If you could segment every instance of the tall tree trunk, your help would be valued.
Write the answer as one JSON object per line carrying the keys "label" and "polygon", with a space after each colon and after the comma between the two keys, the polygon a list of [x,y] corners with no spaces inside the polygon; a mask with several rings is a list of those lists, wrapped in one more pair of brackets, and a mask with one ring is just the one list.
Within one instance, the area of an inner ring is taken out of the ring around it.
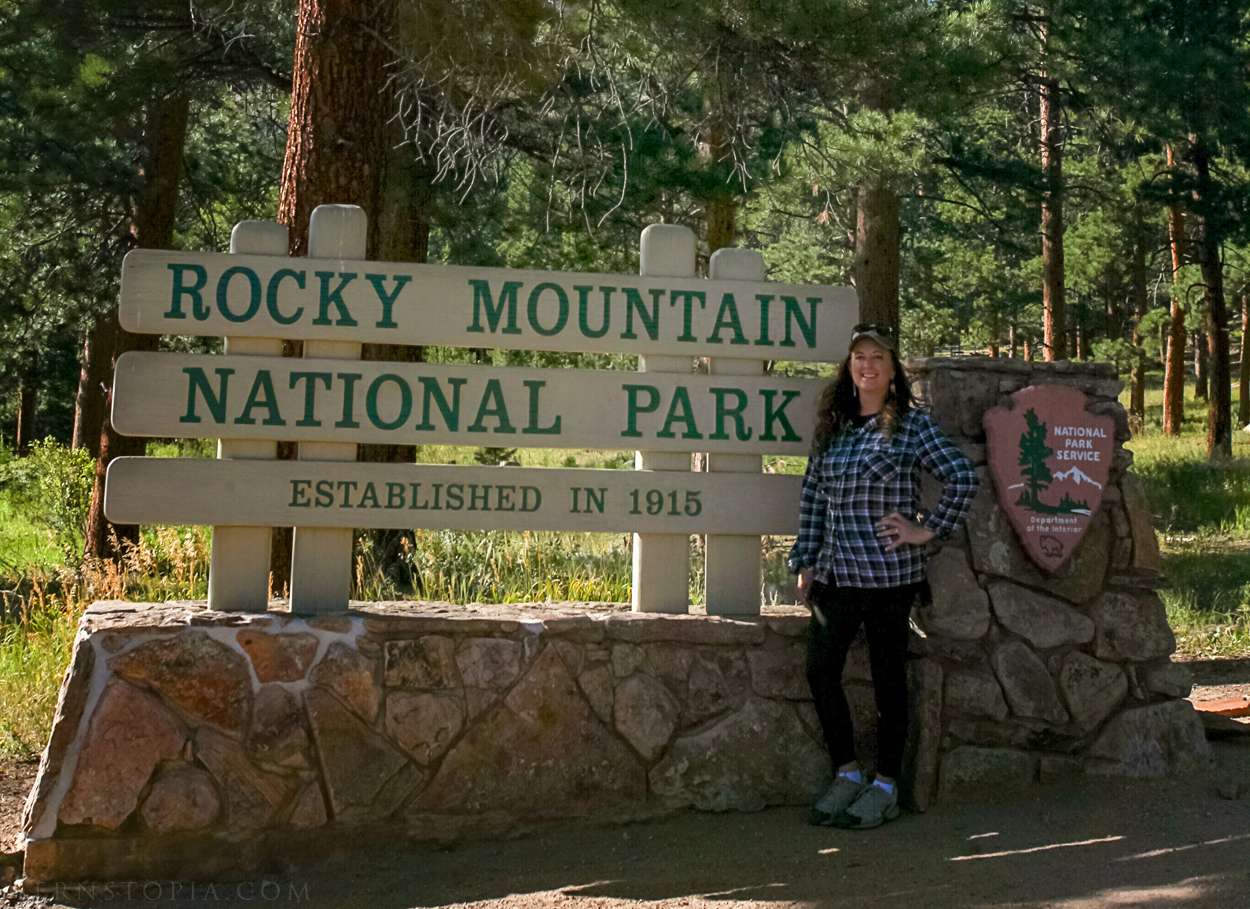
{"label": "tall tree trunk", "polygon": [[108,369],[111,363],[111,353],[116,343],[116,322],[105,314],[97,317],[87,333],[83,347],[83,358],[75,404],[75,418],[72,440],[72,448],[85,447],[92,458],[98,457],[100,438],[104,420],[107,386],[110,380]]}
{"label": "tall tree trunk", "polygon": [[38,356],[27,358],[22,369],[19,382],[19,390],[18,415],[15,444],[16,453],[21,456],[29,455],[31,445],[35,438],[35,426],[39,381],[39,369]]}
{"label": "tall tree trunk", "polygon": [[1192,333],[1191,341],[1194,352],[1195,400],[1208,400],[1208,338],[1205,332],[1199,330]]}
{"label": "tall tree trunk", "polygon": [[1238,425],[1244,428],[1250,424],[1250,336],[1250,290],[1243,289],[1241,297],[1242,307],[1242,334],[1240,348],[1239,392]]}
{"label": "tall tree trunk", "polygon": [[[1211,460],[1232,458],[1231,389],[1228,313],[1225,296],[1221,240],[1209,227],[1206,219],[1199,221],[1199,260],[1204,286],[1205,321],[1208,344],[1208,363],[1209,383],[1207,440],[1208,456]],[[1201,202],[1211,197],[1210,162],[1204,140],[1200,137],[1193,145],[1193,159],[1198,179],[1198,194]]]}
{"label": "tall tree trunk", "polygon": [[[151,102],[147,109],[143,150],[142,187],[136,200],[131,228],[131,240],[135,248],[165,249],[172,245],[183,164],[183,154],[189,118],[189,98],[183,94]],[[109,464],[114,457],[143,455],[146,447],[144,438],[119,436],[111,425],[112,382],[105,402],[91,502],[87,519],[85,553],[88,557],[111,558],[118,555],[113,541],[138,541],[138,527],[133,525],[110,525],[103,513],[105,478]],[[158,339],[156,335],[139,335],[121,330],[115,304],[105,317],[112,323],[104,331],[115,338],[109,361],[108,375],[113,374],[117,360],[123,353],[134,350],[154,350]],[[104,350],[96,350],[95,356],[105,356]]]}
{"label": "tall tree trunk", "polygon": [[[367,256],[378,259],[383,249],[384,197],[387,165],[391,157],[388,127],[392,95],[387,89],[387,65],[392,58],[381,39],[391,33],[395,9],[394,0],[300,0],[294,61],[290,119],[280,186],[278,220],[288,226],[290,255],[306,256],[310,213],[320,204],[355,204],[364,209],[368,219]],[[290,587],[292,528],[274,528],[271,556],[272,589],[277,593]],[[278,458],[294,459],[298,450],[295,444],[281,444]],[[284,346],[284,354],[299,355],[302,346],[298,341]],[[372,354],[389,345],[369,345]],[[401,446],[415,456],[415,447]]]}
{"label": "tall tree trunk", "polygon": [[1062,104],[1057,83],[1043,72],[1040,83],[1040,104],[1041,166],[1044,183],[1041,215],[1044,341],[1045,361],[1066,359],[1067,318],[1065,292],[1064,238],[1065,229],[1063,212],[1064,180],[1062,161],[1063,143]]}
{"label": "tall tree trunk", "polygon": [[[1167,351],[1164,395],[1163,430],[1165,435],[1174,436],[1179,434],[1184,420],[1184,384],[1185,368],[1184,357],[1186,334],[1185,323],[1186,313],[1178,286],[1180,271],[1184,261],[1185,229],[1183,214],[1178,206],[1172,206],[1169,210],[1169,226],[1171,245],[1173,278],[1171,306],[1171,323]],[[1169,148],[1167,154],[1168,167],[1175,167],[1174,151]]]}
{"label": "tall tree trunk", "polygon": [[[852,273],[858,300],[860,321],[891,327],[897,336],[900,324],[899,300],[901,228],[899,196],[888,175],[871,176],[857,191],[857,210],[854,259]],[[891,116],[897,106],[888,88],[879,78],[866,77],[861,92],[861,102],[865,108]]]}
{"label": "tall tree trunk", "polygon": [[1148,279],[1146,248],[1147,240],[1143,215],[1139,211],[1134,213],[1133,249],[1129,277],[1129,300],[1132,310],[1132,341],[1134,353],[1130,374],[1130,400],[1129,411],[1140,418],[1144,416],[1145,404],[1145,375],[1146,361],[1143,350],[1145,340],[1140,331],[1141,322],[1148,312]]}

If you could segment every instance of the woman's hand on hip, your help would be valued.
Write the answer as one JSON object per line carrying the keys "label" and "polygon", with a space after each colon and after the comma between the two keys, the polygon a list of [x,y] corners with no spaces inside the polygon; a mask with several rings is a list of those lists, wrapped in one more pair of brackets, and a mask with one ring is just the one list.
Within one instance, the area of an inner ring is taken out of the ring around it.
{"label": "woman's hand on hip", "polygon": [[885,547],[885,551],[893,551],[905,544],[922,545],[935,538],[935,532],[896,512],[883,518],[875,524],[878,537],[889,541]]}

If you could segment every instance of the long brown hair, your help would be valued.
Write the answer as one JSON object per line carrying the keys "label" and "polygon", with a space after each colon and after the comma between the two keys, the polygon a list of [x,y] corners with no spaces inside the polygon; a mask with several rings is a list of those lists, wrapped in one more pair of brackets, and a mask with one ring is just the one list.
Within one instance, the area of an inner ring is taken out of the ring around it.
{"label": "long brown hair", "polygon": [[[825,388],[819,400],[811,452],[812,456],[819,455],[860,411],[858,393],[851,376],[850,365],[852,351],[847,356],[840,366],[836,378]],[[888,390],[878,423],[883,435],[889,436],[895,427],[898,417],[912,410],[914,398],[907,377],[895,351],[889,350],[893,368],[893,379]]]}

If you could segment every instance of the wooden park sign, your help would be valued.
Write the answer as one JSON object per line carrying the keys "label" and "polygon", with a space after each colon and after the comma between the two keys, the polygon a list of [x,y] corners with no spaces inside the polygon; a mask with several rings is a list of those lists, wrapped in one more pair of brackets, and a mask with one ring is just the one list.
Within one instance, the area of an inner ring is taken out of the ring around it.
{"label": "wooden park sign", "polygon": [[[759,535],[795,532],[800,478],[760,473],[761,453],[806,455],[823,380],[764,375],[765,360],[831,361],[841,356],[858,308],[850,289],[766,282],[759,253],[723,249],[712,259],[710,280],[694,278],[694,240],[689,229],[656,225],[643,232],[641,277],[365,261],[364,215],[352,206],[321,206],[313,214],[307,259],[286,258],[284,227],[249,221],[236,227],[231,254],[136,250],[123,262],[120,323],[132,332],[226,337],[226,354],[128,353],[117,364],[112,421],[123,435],[220,438],[219,459],[117,458],[109,468],[104,507],[109,520],[122,523],[202,523],[215,525],[209,595],[212,608],[265,609],[269,527],[294,526],[291,607],[299,612],[333,611],[347,607],[352,528],[633,531],[635,609],[685,612],[689,533],[706,534],[709,611],[759,611]],[[638,471],[356,464],[357,443],[438,444],[508,447],[638,449]],[[638,354],[638,372],[360,361],[361,342]],[[299,461],[275,461],[276,440],[299,442]],[[689,453],[709,452],[711,473],[689,473]],[[280,357],[284,337],[304,340],[303,358]],[[695,356],[711,357],[710,375],[692,372]],[[737,604],[713,610],[713,591]]]}
{"label": "wooden park sign", "polygon": [[1067,385],[1030,386],[1012,394],[1012,409],[994,408],[985,413],[989,464],[1000,502],[1030,557],[1045,570],[1056,571],[1069,559],[1098,509],[1108,480],[1114,446],[1114,422],[1112,418],[1087,412],[1085,394]]}

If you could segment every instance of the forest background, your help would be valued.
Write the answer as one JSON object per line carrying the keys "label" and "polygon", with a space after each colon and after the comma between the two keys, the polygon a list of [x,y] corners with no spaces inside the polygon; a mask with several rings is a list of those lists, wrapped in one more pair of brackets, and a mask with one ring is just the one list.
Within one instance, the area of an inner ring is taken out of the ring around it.
{"label": "forest background", "polygon": [[[7,708],[53,696],[77,609],[94,596],[202,596],[208,530],[112,527],[102,518],[102,477],[109,460],[123,454],[212,455],[211,445],[120,438],[107,421],[113,361],[128,349],[220,350],[219,340],[130,336],[116,322],[121,257],[136,247],[226,251],[232,225],[250,217],[288,224],[292,255],[306,250],[308,216],[317,203],[357,203],[369,214],[371,259],[636,274],[639,230],[655,221],[692,227],[700,262],[727,245],[761,250],[772,280],[855,285],[862,320],[898,327],[904,356],[964,355],[1115,361],[1124,380],[1139,469],[1148,482],[1177,589],[1169,601],[1174,625],[1196,628],[1193,648],[1242,653],[1250,640],[1250,571],[1242,549],[1250,528],[1250,469],[1237,451],[1250,415],[1250,360],[1245,350],[1250,288],[1250,0],[563,0],[0,0],[0,511],[5,636],[0,677],[13,675],[0,722],[13,740],[39,746],[39,731]],[[621,539],[410,533],[361,535],[355,595],[471,599],[628,599],[628,557]],[[633,357],[366,345],[365,359],[634,369]],[[361,460],[508,460],[512,450],[361,445]],[[522,453],[525,463],[627,466],[629,452]],[[282,591],[289,542],[274,534],[275,593]],[[769,459],[766,470],[802,470],[802,464]],[[778,575],[781,545],[764,541]]]}

